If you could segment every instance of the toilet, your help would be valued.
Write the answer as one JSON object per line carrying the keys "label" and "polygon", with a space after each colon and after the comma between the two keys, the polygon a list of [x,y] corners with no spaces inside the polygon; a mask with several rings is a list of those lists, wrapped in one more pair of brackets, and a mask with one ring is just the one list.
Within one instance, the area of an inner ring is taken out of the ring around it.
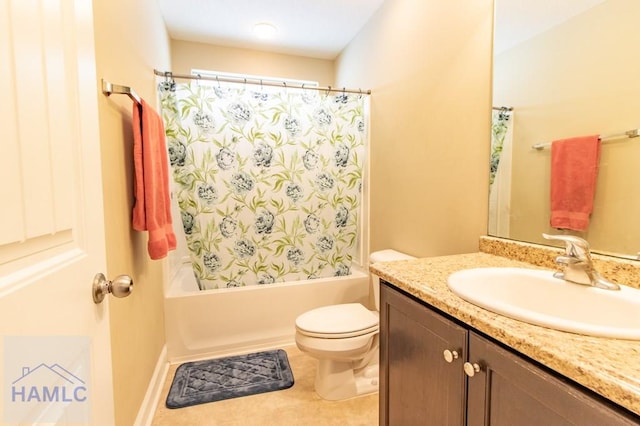
{"label": "toilet", "polygon": [[[308,311],[298,316],[295,322],[296,330],[295,340],[298,349],[319,360],[315,383],[315,391],[325,400],[341,400],[378,391],[379,361],[379,277],[372,274],[372,288],[375,304],[375,312],[358,303],[351,303],[325,306]],[[388,249],[371,253],[370,263],[399,260],[414,259],[414,257]]]}

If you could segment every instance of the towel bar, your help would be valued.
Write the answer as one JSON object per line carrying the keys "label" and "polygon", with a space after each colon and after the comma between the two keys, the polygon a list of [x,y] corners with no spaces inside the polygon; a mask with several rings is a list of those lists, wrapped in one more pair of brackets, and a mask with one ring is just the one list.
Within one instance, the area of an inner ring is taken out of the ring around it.
{"label": "towel bar", "polygon": [[[640,129],[632,129],[623,133],[603,136],[599,139],[603,142],[625,138],[634,138],[640,136]],[[532,145],[532,149],[541,150],[550,147],[552,143],[540,143]]]}
{"label": "towel bar", "polygon": [[102,80],[102,91],[106,96],[110,96],[112,94],[124,94],[126,95],[138,104],[141,104],[141,99],[134,90],[130,87],[121,85],[113,84],[103,79]]}

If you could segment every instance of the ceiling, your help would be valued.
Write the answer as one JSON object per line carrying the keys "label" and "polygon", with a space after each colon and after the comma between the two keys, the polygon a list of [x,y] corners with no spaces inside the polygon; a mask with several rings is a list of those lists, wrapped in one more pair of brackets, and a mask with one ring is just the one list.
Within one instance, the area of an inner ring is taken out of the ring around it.
{"label": "ceiling", "polygon": [[[326,59],[334,59],[355,36],[382,4],[384,0],[157,0],[171,39],[206,43],[225,46],[256,49],[288,54]],[[273,24],[279,29],[274,39],[267,42],[258,40],[253,34],[253,25],[262,22],[268,22]]]}
{"label": "ceiling", "polygon": [[[325,59],[334,59],[362,28],[385,0],[157,0],[171,38],[173,39],[260,50]],[[606,0],[496,0],[495,52],[498,53],[553,27]],[[275,38],[267,42],[259,40],[253,35],[253,25],[267,21],[279,28]]]}

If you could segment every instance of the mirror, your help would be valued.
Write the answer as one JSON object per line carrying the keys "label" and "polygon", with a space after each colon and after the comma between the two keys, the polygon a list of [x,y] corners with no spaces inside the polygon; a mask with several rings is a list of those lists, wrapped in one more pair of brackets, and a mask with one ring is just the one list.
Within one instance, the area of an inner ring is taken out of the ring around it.
{"label": "mirror", "polygon": [[[494,113],[489,235],[540,244],[549,244],[542,237],[542,233],[576,235],[588,240],[594,252],[628,258],[637,259],[640,247],[640,137],[625,137],[624,132],[640,128],[640,54],[637,44],[640,18],[640,0],[577,0],[562,2],[551,0],[496,0],[493,91]],[[550,227],[550,189],[551,151],[548,145],[541,149],[531,148],[536,144],[548,144],[554,140],[593,134],[600,135],[602,141],[593,210],[588,229],[583,232],[560,230]],[[501,106],[512,107],[513,111],[501,110]]]}

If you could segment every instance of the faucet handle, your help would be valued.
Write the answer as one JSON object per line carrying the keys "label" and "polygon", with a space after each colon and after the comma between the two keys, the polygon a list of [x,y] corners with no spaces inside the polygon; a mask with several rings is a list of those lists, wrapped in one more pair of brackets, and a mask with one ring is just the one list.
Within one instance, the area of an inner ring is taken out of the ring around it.
{"label": "faucet handle", "polygon": [[589,245],[587,241],[579,237],[570,235],[552,235],[544,233],[542,235],[545,239],[559,241],[563,241],[565,244],[565,251],[567,256],[576,257],[582,259],[590,259],[590,252]]}

